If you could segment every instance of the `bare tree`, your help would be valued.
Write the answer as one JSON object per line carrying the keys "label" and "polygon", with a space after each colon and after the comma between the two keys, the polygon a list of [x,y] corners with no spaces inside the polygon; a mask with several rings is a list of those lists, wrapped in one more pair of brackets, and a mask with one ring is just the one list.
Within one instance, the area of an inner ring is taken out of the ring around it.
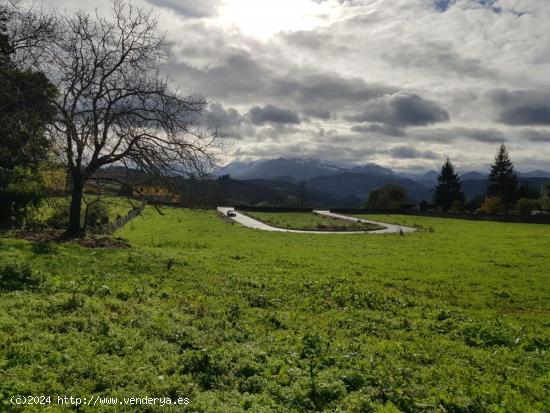
{"label": "bare tree", "polygon": [[149,11],[133,7],[127,0],[113,0],[113,16],[109,18],[82,12],[58,18],[55,35],[51,40],[37,66],[44,72],[59,91],[55,102],[58,114],[50,129],[50,136],[57,154],[70,173],[72,191],[68,236],[82,236],[81,214],[84,185],[102,168],[111,165],[124,165],[142,170],[146,175],[170,177],[185,175],[201,176],[211,169],[219,145],[215,133],[201,128],[206,101],[201,96],[186,96],[172,86],[160,70],[166,57],[166,43],[158,34],[158,23]]}
{"label": "bare tree", "polygon": [[28,68],[33,68],[42,59],[46,45],[56,36],[56,24],[54,16],[44,10],[41,6],[36,3],[32,3],[29,5],[21,0],[0,0],[0,20],[5,20],[6,30],[9,38],[10,56],[12,63],[16,66],[23,69]]}

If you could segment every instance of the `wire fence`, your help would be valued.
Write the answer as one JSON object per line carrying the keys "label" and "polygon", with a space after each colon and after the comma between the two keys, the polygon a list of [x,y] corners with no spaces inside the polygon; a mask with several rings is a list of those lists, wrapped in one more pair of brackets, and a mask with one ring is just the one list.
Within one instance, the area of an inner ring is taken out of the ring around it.
{"label": "wire fence", "polygon": [[127,216],[119,217],[113,222],[108,224],[106,230],[111,233],[112,233],[123,227],[131,221],[141,215],[145,207],[144,203],[143,205],[135,208],[126,215]]}

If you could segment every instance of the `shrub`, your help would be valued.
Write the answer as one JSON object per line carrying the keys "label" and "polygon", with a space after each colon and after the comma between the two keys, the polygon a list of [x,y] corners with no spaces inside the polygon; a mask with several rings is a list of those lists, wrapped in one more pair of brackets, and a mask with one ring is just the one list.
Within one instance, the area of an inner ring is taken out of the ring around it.
{"label": "shrub", "polygon": [[371,191],[365,204],[365,208],[396,210],[400,209],[407,201],[407,191],[398,185],[388,184],[381,188]]}
{"label": "shrub", "polygon": [[36,288],[41,282],[40,278],[33,275],[32,269],[29,264],[25,263],[14,262],[5,264],[0,267],[0,289],[8,291],[12,291]]}
{"label": "shrub", "polygon": [[301,358],[311,360],[317,360],[321,355],[323,351],[323,341],[320,335],[316,334],[306,333],[302,338],[302,345]]}
{"label": "shrub", "polygon": [[329,371],[325,371],[317,377],[315,385],[314,392],[310,395],[310,399],[314,400],[316,405],[326,407],[331,403],[341,399],[347,395],[347,391],[343,382],[336,377],[335,378],[333,373]]}
{"label": "shrub", "polygon": [[449,209],[449,212],[458,213],[464,212],[464,205],[461,201],[457,200],[455,200],[452,204]]}
{"label": "shrub", "polygon": [[221,351],[210,353],[205,350],[191,350],[184,353],[181,362],[181,372],[185,374],[191,374],[198,382],[204,390],[209,390],[217,387],[220,377],[229,372],[230,362]]}
{"label": "shrub", "polygon": [[17,168],[9,170],[0,167],[0,224],[5,225],[18,223],[22,223],[28,215],[31,210],[39,205],[43,198],[44,193],[42,184],[37,176],[34,175],[30,169],[24,168]]}
{"label": "shrub", "polygon": [[31,249],[34,254],[41,255],[45,255],[56,254],[58,251],[58,247],[55,243],[51,242],[39,241],[41,242],[37,242],[32,245]]}
{"label": "shrub", "polygon": [[85,226],[86,224],[87,229],[97,230],[103,227],[109,223],[109,213],[107,208],[105,204],[101,202],[97,202],[88,206],[87,211],[86,221]]}
{"label": "shrub", "polygon": [[533,211],[541,210],[541,205],[540,201],[536,199],[520,198],[516,203],[515,212],[520,215],[530,215]]}
{"label": "shrub", "polygon": [[546,211],[550,212],[550,183],[549,183],[542,187],[541,192],[541,196],[540,200],[541,204],[541,208],[545,211]]}
{"label": "shrub", "polygon": [[476,198],[471,198],[467,200],[464,204],[464,209],[470,213],[473,213],[480,209],[484,201],[483,197],[474,197]]}
{"label": "shrub", "polygon": [[[97,202],[88,206],[87,217],[86,221],[84,221],[86,214],[86,205],[83,205],[82,212],[82,222],[85,222],[86,229],[91,230],[98,230],[109,223],[109,212],[107,206],[104,202]],[[67,227],[69,221],[70,205],[63,205],[61,206],[57,206],[53,215],[48,219],[47,224],[53,228],[64,229]]]}
{"label": "shrub", "polygon": [[50,227],[59,229],[67,227],[69,218],[69,207],[66,205],[62,206],[55,207],[55,211],[51,217],[47,221],[47,223]]}
{"label": "shrub", "polygon": [[523,337],[524,334],[519,330],[503,324],[497,321],[498,322],[488,322],[484,323],[472,321],[462,323],[455,334],[464,340],[466,344],[472,347],[478,347],[487,348],[495,346],[506,347],[514,347],[518,345]]}
{"label": "shrub", "polygon": [[482,204],[478,211],[479,213],[486,214],[498,214],[503,212],[503,207],[501,198],[497,197],[487,197]]}

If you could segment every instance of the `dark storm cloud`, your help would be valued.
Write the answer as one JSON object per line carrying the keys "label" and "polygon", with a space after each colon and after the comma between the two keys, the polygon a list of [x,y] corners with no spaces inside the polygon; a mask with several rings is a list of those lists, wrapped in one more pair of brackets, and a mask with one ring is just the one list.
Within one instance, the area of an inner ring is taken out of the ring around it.
{"label": "dark storm cloud", "polygon": [[283,109],[273,105],[267,105],[263,107],[258,106],[251,109],[250,112],[251,119],[253,124],[258,125],[263,125],[268,123],[279,124],[300,124],[300,119],[296,113],[286,109]]}
{"label": "dark storm cloud", "polygon": [[520,134],[521,138],[527,140],[531,142],[546,143],[550,143],[550,130],[541,130],[527,129],[521,131]]}
{"label": "dark storm cloud", "polygon": [[395,158],[400,159],[438,159],[439,157],[437,154],[431,151],[420,151],[410,146],[399,146],[393,148],[389,150],[389,154]]}
{"label": "dark storm cloud", "polygon": [[507,136],[501,131],[493,129],[480,129],[458,128],[452,129],[452,133],[456,133],[457,137],[461,137],[483,143],[498,143],[507,141]]}
{"label": "dark storm cloud", "polygon": [[183,63],[172,62],[169,69],[172,76],[180,78],[183,84],[193,85],[193,92],[203,93],[236,104],[241,104],[246,99],[257,103],[278,101],[309,116],[327,119],[333,112],[350,110],[367,101],[381,97],[387,94],[398,92],[398,88],[378,83],[368,83],[361,79],[344,77],[334,74],[321,73],[300,69],[291,70],[287,73],[276,73],[257,60],[248,52],[241,50],[232,54],[217,66],[200,68]]}
{"label": "dark storm cloud", "polygon": [[501,112],[499,120],[504,123],[511,125],[550,125],[550,106],[535,104],[518,106],[508,108]]}
{"label": "dark storm cloud", "polygon": [[295,79],[287,77],[276,79],[274,83],[274,90],[278,96],[287,96],[295,99],[303,103],[332,104],[337,103],[352,104],[366,101],[397,91],[397,88],[375,83],[369,84],[358,78],[346,78],[331,74],[316,73],[312,74],[304,74]]}
{"label": "dark storm cloud", "polygon": [[185,63],[170,62],[169,71],[174,77],[181,78],[183,84],[193,88],[190,92],[205,94],[214,97],[218,99],[222,98],[240,103],[247,98],[261,98],[261,91],[266,88],[266,84],[273,75],[253,58],[248,52],[243,51],[239,51],[229,56],[222,64],[213,67],[201,68],[194,67]]}
{"label": "dark storm cloud", "polygon": [[443,42],[429,42],[422,44],[407,44],[397,48],[392,48],[391,52],[387,52],[382,55],[383,59],[396,67],[422,69],[438,73],[445,76],[453,75],[456,76],[464,76],[482,78],[486,77],[493,78],[499,75],[495,71],[489,68],[481,60],[476,58],[466,57],[454,50],[451,43]]}
{"label": "dark storm cloud", "polygon": [[330,111],[326,110],[318,109],[306,109],[303,111],[304,115],[305,115],[311,118],[315,118],[319,119],[326,120],[330,119],[332,115]]}
{"label": "dark storm cloud", "polygon": [[379,134],[396,137],[402,137],[407,135],[404,130],[400,128],[389,125],[373,124],[368,125],[357,125],[352,127],[350,131],[357,133],[368,134],[370,133]]}
{"label": "dark storm cloud", "polygon": [[387,124],[397,126],[423,126],[443,122],[448,122],[450,118],[449,113],[442,107],[437,102],[426,100],[416,94],[397,93],[393,95],[385,96],[383,98],[377,99],[364,105],[365,109],[361,113],[349,117],[349,120],[357,122],[373,122]]}
{"label": "dark storm cloud", "polygon": [[243,123],[243,117],[236,109],[232,108],[226,110],[220,103],[212,103],[208,109],[206,116],[213,127],[217,129],[219,134],[223,136],[230,136],[234,138],[241,138],[241,132],[239,128]]}
{"label": "dark storm cloud", "polygon": [[186,17],[198,18],[203,17],[207,17],[215,14],[219,1],[215,0],[144,0],[153,5],[171,9],[177,13]]}
{"label": "dark storm cloud", "polygon": [[501,131],[496,129],[482,129],[458,127],[445,129],[441,128],[427,129],[416,131],[410,133],[410,139],[420,142],[433,142],[443,144],[449,144],[453,142],[466,140],[489,144],[497,144],[501,142],[506,142],[509,140],[507,135]]}
{"label": "dark storm cloud", "polygon": [[545,92],[530,90],[523,90],[511,91],[501,89],[491,91],[487,94],[490,100],[497,110],[497,120],[501,123],[514,126],[539,125],[550,125],[550,92]]}

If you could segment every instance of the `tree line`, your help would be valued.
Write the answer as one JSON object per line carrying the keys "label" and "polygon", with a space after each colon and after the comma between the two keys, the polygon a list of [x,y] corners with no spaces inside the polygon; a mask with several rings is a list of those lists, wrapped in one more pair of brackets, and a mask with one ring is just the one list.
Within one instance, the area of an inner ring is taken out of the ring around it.
{"label": "tree line", "polygon": [[[501,143],[488,175],[485,198],[479,201],[475,200],[467,200],[464,193],[462,183],[454,166],[449,158],[444,163],[438,176],[438,183],[435,189],[431,206],[427,201],[420,202],[419,208],[425,210],[433,208],[446,212],[473,212],[491,214],[521,214],[526,215],[538,212],[550,212],[550,183],[543,186],[539,192],[519,184],[517,175],[505,144]],[[407,191],[399,185],[390,184],[371,192],[365,203],[365,208],[386,209],[401,209],[407,205]]]}
{"label": "tree line", "polygon": [[[485,198],[477,210],[480,213],[494,214],[505,213],[529,214],[544,210],[550,210],[550,200],[548,196],[549,184],[542,188],[540,193],[536,197],[531,196],[529,188],[520,185],[507,149],[503,142],[498,150],[488,176]],[[461,212],[465,210],[466,201],[461,181],[451,161],[447,158],[438,177],[438,184],[435,190],[433,201],[436,207],[444,211]]]}

